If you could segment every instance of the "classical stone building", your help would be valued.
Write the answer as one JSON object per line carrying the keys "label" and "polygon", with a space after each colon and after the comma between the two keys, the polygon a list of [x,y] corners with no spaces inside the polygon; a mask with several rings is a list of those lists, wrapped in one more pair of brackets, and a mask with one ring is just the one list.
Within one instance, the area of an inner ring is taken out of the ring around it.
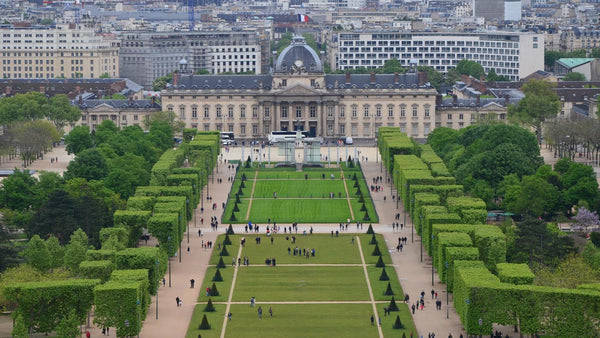
{"label": "classical stone building", "polygon": [[326,75],[319,55],[307,45],[302,37],[295,37],[291,45],[282,51],[276,60],[273,73],[268,75],[187,75],[175,77],[173,85],[162,91],[162,108],[174,112],[177,119],[185,122],[187,127],[203,130],[233,131],[237,139],[264,139],[272,131],[301,129],[312,135],[331,139],[347,136],[363,139],[374,139],[380,126],[397,126],[414,138],[425,138],[429,132],[435,128],[435,103],[437,91],[424,83],[426,79],[413,70],[405,74],[346,74]]}

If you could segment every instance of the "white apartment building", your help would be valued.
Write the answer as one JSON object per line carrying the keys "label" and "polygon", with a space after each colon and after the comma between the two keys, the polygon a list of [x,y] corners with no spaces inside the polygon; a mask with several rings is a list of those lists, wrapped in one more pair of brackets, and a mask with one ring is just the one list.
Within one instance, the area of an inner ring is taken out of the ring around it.
{"label": "white apartment building", "polygon": [[87,28],[77,24],[67,24],[54,27],[43,26],[23,27],[0,27],[0,34],[2,38],[0,45],[2,60],[2,77],[20,79],[79,78],[98,78],[105,73],[112,77],[118,76],[118,42],[113,39],[108,39],[96,34],[91,28]]}
{"label": "white apartment building", "polygon": [[389,31],[367,32],[353,32],[345,31],[333,33],[332,42],[328,43],[328,56],[330,65],[340,70],[351,69],[360,67],[375,68],[383,66],[386,61],[393,58],[398,59],[402,65],[408,67],[411,60],[416,60],[418,65],[430,66],[441,72],[446,72],[457,65],[460,60],[465,59],[475,61],[481,64],[487,73],[492,67],[497,73],[515,81],[536,71],[544,69],[544,35],[527,32],[504,32],[498,31],[481,33],[443,32],[393,32]]}

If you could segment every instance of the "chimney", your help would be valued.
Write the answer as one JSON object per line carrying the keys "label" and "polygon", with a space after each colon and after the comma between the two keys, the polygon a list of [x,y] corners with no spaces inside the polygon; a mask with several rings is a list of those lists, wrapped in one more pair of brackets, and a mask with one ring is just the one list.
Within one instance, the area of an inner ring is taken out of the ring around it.
{"label": "chimney", "polygon": [[452,97],[453,101],[453,105],[456,106],[458,105],[458,100],[457,100],[458,98],[456,94],[453,94]]}
{"label": "chimney", "polygon": [[371,84],[375,84],[376,82],[376,76],[374,72],[371,72],[370,75],[370,82]]}
{"label": "chimney", "polygon": [[345,84],[351,84],[351,73],[347,72],[346,73],[345,80]]}
{"label": "chimney", "polygon": [[153,108],[155,104],[155,97],[153,96],[151,96],[151,108]]}
{"label": "chimney", "polygon": [[435,100],[436,106],[440,106],[442,105],[442,101],[443,97],[441,94],[437,94],[436,97],[436,102]]}
{"label": "chimney", "polygon": [[477,95],[476,100],[476,106],[480,107],[479,106],[481,105],[480,96],[481,95]]}
{"label": "chimney", "polygon": [[129,105],[132,106],[133,106],[133,96],[129,96]]}
{"label": "chimney", "polygon": [[398,84],[400,81],[399,74],[400,73],[396,72],[394,74],[394,84]]}
{"label": "chimney", "polygon": [[505,105],[506,106],[508,107],[509,103],[509,96],[510,95],[506,94],[504,95]]}
{"label": "chimney", "polygon": [[427,73],[423,72],[418,72],[418,82],[419,86],[421,86],[425,85],[428,81]]}
{"label": "chimney", "polygon": [[178,79],[179,75],[176,71],[174,74],[173,72],[173,86],[175,86],[175,88],[178,84]]}

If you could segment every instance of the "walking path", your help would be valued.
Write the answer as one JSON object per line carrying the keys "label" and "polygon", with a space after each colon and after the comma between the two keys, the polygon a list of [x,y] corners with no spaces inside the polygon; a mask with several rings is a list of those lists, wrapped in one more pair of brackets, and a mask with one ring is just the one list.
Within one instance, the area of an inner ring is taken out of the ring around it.
{"label": "walking path", "polygon": [[254,197],[254,193],[256,185],[256,183],[258,175],[258,170],[255,171],[255,176],[253,182],[253,184],[249,200],[248,208],[247,212],[246,219],[249,219],[251,210],[252,204]]}
{"label": "walking path", "polygon": [[[227,314],[230,312],[230,308],[232,303],[232,299],[235,286],[238,272],[239,268],[239,264],[237,264],[234,268],[234,272],[230,289],[228,300],[226,304],[225,318],[227,318]],[[223,338],[225,337],[226,328],[228,321],[227,319],[224,319],[220,337]],[[241,245],[240,244],[236,258],[236,260],[240,259],[243,246]]]}
{"label": "walking path", "polygon": [[383,338],[383,333],[381,325],[379,325],[380,321],[373,294],[372,288],[368,274],[367,265],[366,265],[362,248],[360,241],[360,237],[356,235],[356,238],[360,254],[363,269],[367,284],[369,295],[373,310],[375,322],[377,326],[379,335],[380,338]]}
{"label": "walking path", "polygon": [[349,219],[355,219],[351,203],[350,197],[347,186],[346,179],[342,169],[341,171],[341,175],[343,179],[343,183],[345,192],[346,193],[346,197],[348,204],[349,209],[351,218]]}

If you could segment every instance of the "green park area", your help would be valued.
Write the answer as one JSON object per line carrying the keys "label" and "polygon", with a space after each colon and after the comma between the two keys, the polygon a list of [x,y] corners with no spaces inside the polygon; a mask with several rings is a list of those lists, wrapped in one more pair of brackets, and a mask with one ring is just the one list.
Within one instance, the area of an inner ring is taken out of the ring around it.
{"label": "green park area", "polygon": [[223,217],[222,223],[262,223],[273,222],[290,223],[294,222],[303,223],[341,223],[347,220],[374,223],[379,221],[365,180],[359,167],[355,167],[343,165],[338,168],[306,168],[300,172],[293,168],[270,168],[241,165],[237,173]]}
{"label": "green park area", "polygon": [[[370,319],[376,309],[381,320],[381,328],[385,337],[408,337],[416,332],[408,307],[402,300],[404,296],[384,241],[382,236],[369,234],[343,234],[336,236],[325,234],[302,235],[277,234],[271,235],[221,235],[216,242],[222,246],[213,250],[209,268],[201,285],[202,289],[186,337],[220,337],[224,327],[226,337],[310,337],[317,336],[380,337],[376,322],[372,327]],[[398,308],[389,315],[384,314],[383,308],[393,303]],[[275,266],[266,263],[267,259],[275,259]],[[252,296],[256,301],[255,307],[250,305]],[[242,265],[237,265],[237,257],[242,258]],[[261,319],[258,315],[259,306],[263,310]],[[243,265],[244,258],[248,259],[249,265]],[[208,286],[211,295],[207,296],[205,291]],[[227,319],[227,313],[231,313],[231,320]],[[241,246],[242,238],[246,243]],[[268,312],[273,309],[273,316]],[[304,250],[309,252],[308,258]]]}

